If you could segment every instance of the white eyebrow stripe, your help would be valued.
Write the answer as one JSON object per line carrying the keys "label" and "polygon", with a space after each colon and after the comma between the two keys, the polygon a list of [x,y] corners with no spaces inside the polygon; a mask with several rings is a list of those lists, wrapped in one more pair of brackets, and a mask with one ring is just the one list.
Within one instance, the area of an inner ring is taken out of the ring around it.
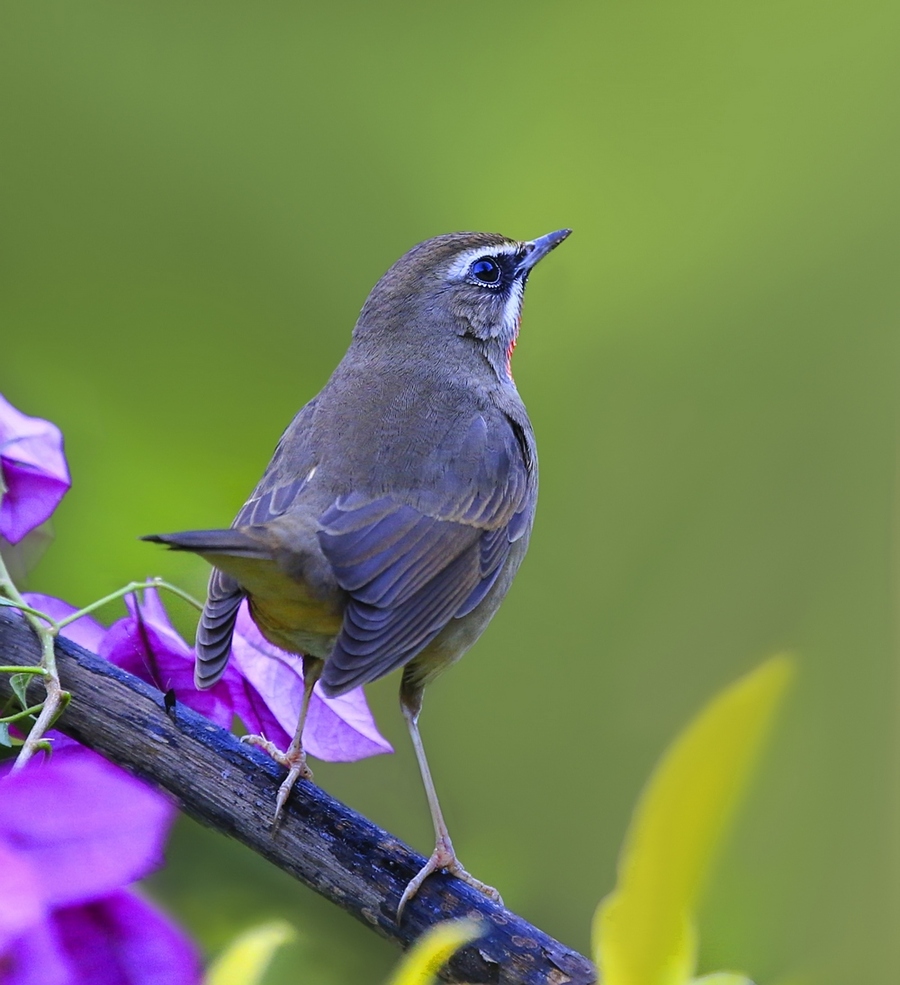
{"label": "white eyebrow stripe", "polygon": [[509,243],[491,247],[482,247],[466,251],[458,255],[448,269],[447,274],[450,279],[462,279],[468,271],[471,264],[477,259],[484,257],[493,257],[507,255],[515,255],[521,250],[521,245],[516,243]]}

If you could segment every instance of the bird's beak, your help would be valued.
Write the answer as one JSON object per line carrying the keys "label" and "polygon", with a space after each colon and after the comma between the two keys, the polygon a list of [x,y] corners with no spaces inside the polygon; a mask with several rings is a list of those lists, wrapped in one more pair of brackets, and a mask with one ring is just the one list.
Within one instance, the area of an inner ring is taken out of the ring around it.
{"label": "bird's beak", "polygon": [[570,235],[572,229],[561,229],[538,238],[524,245],[525,252],[518,264],[517,273],[527,273],[545,256]]}

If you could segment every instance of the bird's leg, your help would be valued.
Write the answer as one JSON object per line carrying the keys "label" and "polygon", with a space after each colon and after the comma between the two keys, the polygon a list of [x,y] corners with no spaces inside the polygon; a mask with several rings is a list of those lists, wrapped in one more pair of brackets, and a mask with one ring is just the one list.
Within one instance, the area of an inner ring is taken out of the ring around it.
{"label": "bird's leg", "polygon": [[293,738],[286,752],[281,751],[270,741],[259,735],[250,735],[243,737],[243,741],[264,749],[274,760],[288,769],[288,774],[280,786],[276,800],[273,828],[277,827],[290,793],[297,780],[301,778],[311,780],[314,776],[306,761],[306,755],[302,745],[302,735],[314,686],[320,677],[324,664],[322,660],[303,655],[304,688],[298,722]]}
{"label": "bird's leg", "polygon": [[429,875],[443,869],[477,889],[496,902],[503,903],[498,891],[472,876],[462,867],[455,853],[439,803],[418,727],[418,718],[422,703],[423,687],[413,684],[404,677],[400,693],[401,707],[407,723],[423,781],[435,830],[435,849],[427,863],[408,884],[401,898],[397,912],[397,922],[400,923],[405,905],[413,898]]}

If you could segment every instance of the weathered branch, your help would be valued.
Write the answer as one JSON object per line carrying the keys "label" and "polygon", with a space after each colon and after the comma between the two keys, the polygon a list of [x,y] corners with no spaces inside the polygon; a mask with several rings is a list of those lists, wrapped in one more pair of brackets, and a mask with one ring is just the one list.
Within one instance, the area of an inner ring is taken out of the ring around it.
{"label": "weathered branch", "polygon": [[[290,798],[282,824],[274,838],[270,829],[272,807],[282,771],[271,759],[182,705],[167,714],[162,694],[114,665],[62,638],[55,648],[62,686],[72,693],[72,701],[56,727],[114,762],[171,793],[185,812],[208,827],[232,836],[358,918],[381,935],[405,947],[436,921],[459,916],[480,917],[487,929],[486,936],[459,952],[448,966],[447,981],[507,985],[591,985],[597,976],[591,962],[446,873],[431,877],[407,907],[400,927],[394,917],[403,888],[426,861],[397,839],[308,782],[299,782]],[[40,660],[40,652],[34,633],[19,615],[0,610],[0,664],[32,665]],[[10,695],[9,675],[0,674],[0,698]]]}

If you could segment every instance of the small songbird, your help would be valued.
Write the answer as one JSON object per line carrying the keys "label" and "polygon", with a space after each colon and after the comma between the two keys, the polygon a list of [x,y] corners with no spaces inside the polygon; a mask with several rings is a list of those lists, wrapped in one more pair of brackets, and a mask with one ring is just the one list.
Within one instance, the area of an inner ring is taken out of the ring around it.
{"label": "small songbird", "polygon": [[193,531],[144,538],[203,556],[214,568],[197,634],[196,687],[211,688],[226,670],[237,612],[244,598],[262,634],[278,647],[303,656],[305,690],[295,737],[285,753],[261,737],[251,737],[289,770],[276,798],[276,824],[296,779],[311,777],[301,742],[310,695],[317,680],[326,695],[337,696],[403,667],[400,698],[423,779],[435,829],[435,852],[403,892],[397,917],[430,873],[443,868],[499,901],[498,892],[468,874],[456,858],[438,802],[417,725],[425,686],[473,645],[499,607],[526,552],[534,516],[539,480],[534,432],[512,376],[510,362],[519,331],[524,288],[531,269],[571,233],[566,228],[523,243],[494,234],[460,233],[439,236],[411,248],[377,283],[362,308],[349,349],[323,390],[298,413],[280,440],[263,477],[229,529]]}

